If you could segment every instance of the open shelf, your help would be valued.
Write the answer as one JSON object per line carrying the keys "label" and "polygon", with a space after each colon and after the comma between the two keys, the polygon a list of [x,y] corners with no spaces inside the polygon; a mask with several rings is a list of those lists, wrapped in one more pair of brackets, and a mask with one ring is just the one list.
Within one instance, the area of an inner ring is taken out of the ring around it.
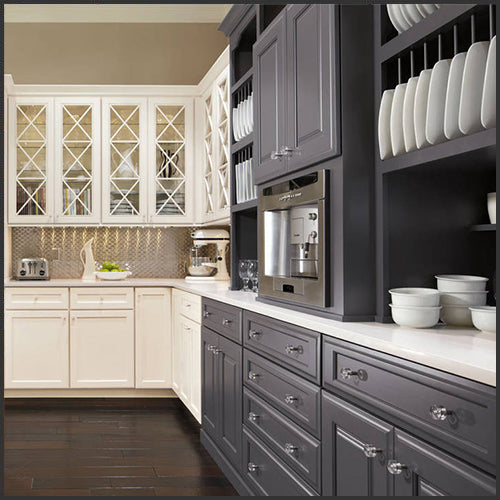
{"label": "open shelf", "polygon": [[253,199],[247,201],[236,204],[231,206],[231,212],[240,212],[249,210],[256,209],[258,204],[257,199]]}
{"label": "open shelf", "polygon": [[496,231],[496,224],[478,224],[470,227],[471,232],[472,231],[479,232],[492,232]]}
{"label": "open shelf", "polygon": [[231,154],[234,154],[252,144],[253,142],[254,136],[253,138],[253,133],[250,133],[250,134],[246,136],[239,141],[231,145]]}
{"label": "open shelf", "polygon": [[233,94],[237,92],[253,75],[253,68],[250,68],[235,84],[231,86],[231,93]]}

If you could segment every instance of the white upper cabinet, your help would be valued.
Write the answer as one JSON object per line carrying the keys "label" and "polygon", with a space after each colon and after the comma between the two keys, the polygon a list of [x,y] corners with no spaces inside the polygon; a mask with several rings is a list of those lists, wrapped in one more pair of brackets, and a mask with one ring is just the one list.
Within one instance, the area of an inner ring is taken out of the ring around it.
{"label": "white upper cabinet", "polygon": [[147,146],[147,98],[102,98],[102,166],[103,173],[102,180],[103,192],[102,221],[106,223],[147,223],[147,181],[148,169]]}
{"label": "white upper cabinet", "polygon": [[8,132],[9,152],[9,197],[8,206],[10,223],[54,223],[53,191],[55,174],[54,169],[53,103],[53,97],[16,97],[9,99],[9,114],[10,120]]}
{"label": "white upper cabinet", "polygon": [[100,111],[100,98],[84,97],[55,98],[55,180],[54,184],[55,192],[55,222],[76,223],[95,223],[100,221],[101,202],[100,181],[101,170],[100,131],[101,122]]}

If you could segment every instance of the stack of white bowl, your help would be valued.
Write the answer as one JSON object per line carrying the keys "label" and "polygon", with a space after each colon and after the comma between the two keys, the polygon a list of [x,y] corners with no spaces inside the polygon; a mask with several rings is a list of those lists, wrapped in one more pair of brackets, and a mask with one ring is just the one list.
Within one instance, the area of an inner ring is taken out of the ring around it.
{"label": "stack of white bowl", "polygon": [[438,290],[429,288],[418,288],[398,288],[389,290],[392,302],[390,305],[391,309],[392,317],[395,323],[401,326],[420,328],[429,328],[434,326],[439,322],[441,306],[439,306],[440,298],[440,294]]}
{"label": "stack of white bowl", "polygon": [[471,312],[472,320],[474,327],[484,332],[489,333],[496,333],[496,306],[475,306],[469,308]]}
{"label": "stack of white bowl", "polygon": [[483,277],[464,275],[436,275],[437,283],[437,287],[441,294],[440,302],[442,307],[441,312],[441,320],[448,325],[461,326],[473,326],[470,307],[486,305],[487,297],[486,284],[488,279]]}

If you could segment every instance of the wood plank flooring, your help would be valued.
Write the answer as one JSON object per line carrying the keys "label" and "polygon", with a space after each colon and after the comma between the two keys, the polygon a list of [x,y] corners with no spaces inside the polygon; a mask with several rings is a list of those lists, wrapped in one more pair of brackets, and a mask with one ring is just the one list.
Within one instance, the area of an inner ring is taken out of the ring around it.
{"label": "wood plank flooring", "polygon": [[7,400],[5,412],[5,495],[18,496],[237,496],[236,492],[200,443],[198,423],[176,398],[152,400],[114,400],[110,399],[88,400]]}

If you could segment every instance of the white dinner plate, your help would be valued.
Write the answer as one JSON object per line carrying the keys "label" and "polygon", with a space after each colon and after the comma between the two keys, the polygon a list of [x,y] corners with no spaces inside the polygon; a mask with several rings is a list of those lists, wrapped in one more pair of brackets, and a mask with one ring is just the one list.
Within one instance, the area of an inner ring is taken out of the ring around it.
{"label": "white dinner plate", "polygon": [[403,133],[406,153],[417,149],[414,124],[414,114],[415,94],[418,81],[418,77],[413,77],[408,80],[403,105]]}
{"label": "white dinner plate", "polygon": [[412,26],[416,24],[421,21],[424,17],[417,8],[418,7],[414,4],[401,4],[401,9],[407,20],[409,20]]}
{"label": "white dinner plate", "polygon": [[464,65],[465,65],[466,53],[464,52],[455,55],[451,62],[446,94],[444,126],[444,132],[447,139],[453,139],[463,135],[460,130],[458,122],[459,118],[460,98],[462,85]]}
{"label": "white dinner plate", "polygon": [[488,128],[496,127],[496,35],[491,40],[487,58],[481,108],[481,120],[483,127]]}
{"label": "white dinner plate", "polygon": [[430,145],[427,140],[425,131],[426,129],[426,124],[427,106],[429,86],[432,70],[427,69],[421,71],[415,93],[414,116],[414,124],[416,143],[418,150]]}
{"label": "white dinner plate", "polygon": [[380,156],[382,160],[392,157],[392,148],[390,132],[390,121],[394,90],[393,89],[384,91],[381,99],[379,111],[378,128],[379,148]]}
{"label": "white dinner plate", "polygon": [[395,5],[393,4],[389,4],[387,5],[386,6],[388,15],[391,22],[399,34],[403,31],[404,31],[403,27],[399,22],[398,18],[395,13]]}
{"label": "white dinner plate", "polygon": [[393,156],[400,155],[406,151],[405,147],[403,131],[403,106],[407,83],[403,83],[396,86],[394,93],[391,111],[390,124],[390,132],[392,151]]}
{"label": "white dinner plate", "polygon": [[236,142],[240,139],[238,138],[237,121],[237,109],[236,107],[232,109],[232,115],[233,135]]}
{"label": "white dinner plate", "polygon": [[444,131],[444,122],[446,95],[451,59],[444,59],[437,62],[433,68],[429,85],[429,90],[426,117],[426,135],[427,141],[431,144],[437,144],[445,141],[446,137]]}
{"label": "white dinner plate", "polygon": [[479,131],[483,129],[481,121],[481,105],[487,59],[489,46],[489,42],[476,42],[469,47],[465,61],[460,101],[459,120],[459,127],[463,134],[471,134]]}
{"label": "white dinner plate", "polygon": [[410,18],[407,14],[405,9],[403,8],[406,4],[394,4],[395,8],[395,14],[398,19],[398,22],[402,25],[404,32],[412,27],[412,22]]}
{"label": "white dinner plate", "polygon": [[432,14],[436,9],[436,8],[434,4],[416,4],[415,6],[422,15],[424,17],[426,17]]}

